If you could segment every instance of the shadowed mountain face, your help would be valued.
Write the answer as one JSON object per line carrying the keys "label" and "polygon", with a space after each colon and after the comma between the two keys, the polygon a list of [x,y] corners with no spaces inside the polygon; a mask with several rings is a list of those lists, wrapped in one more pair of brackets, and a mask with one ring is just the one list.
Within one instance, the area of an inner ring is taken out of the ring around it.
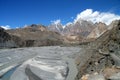
{"label": "shadowed mountain face", "polygon": [[18,37],[13,35],[9,35],[4,29],[0,27],[0,48],[9,47],[19,47],[23,45],[23,44],[22,40]]}
{"label": "shadowed mountain face", "polygon": [[7,41],[8,39],[9,41],[11,37],[10,37],[8,33],[5,32],[3,28],[0,27],[0,41],[1,43]]}

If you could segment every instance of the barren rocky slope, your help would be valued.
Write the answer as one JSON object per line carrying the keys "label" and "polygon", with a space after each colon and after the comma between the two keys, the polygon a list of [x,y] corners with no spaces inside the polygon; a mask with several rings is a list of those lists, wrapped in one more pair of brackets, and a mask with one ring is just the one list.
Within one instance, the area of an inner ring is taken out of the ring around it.
{"label": "barren rocky slope", "polygon": [[38,46],[44,46],[57,45],[62,44],[62,39],[60,34],[56,32],[49,31],[46,29],[47,28],[41,25],[37,25],[33,24],[24,28],[9,30],[5,31],[11,35],[13,35],[19,37],[23,42],[22,48],[23,47]]}
{"label": "barren rocky slope", "polygon": [[109,26],[112,28],[110,29],[103,34],[93,42],[92,41],[89,45],[89,48],[85,49],[84,48],[81,54],[82,54],[82,55],[76,58],[76,64],[78,68],[79,73],[78,74],[76,77],[76,80],[120,80],[120,20],[116,20],[118,21],[113,21]]}

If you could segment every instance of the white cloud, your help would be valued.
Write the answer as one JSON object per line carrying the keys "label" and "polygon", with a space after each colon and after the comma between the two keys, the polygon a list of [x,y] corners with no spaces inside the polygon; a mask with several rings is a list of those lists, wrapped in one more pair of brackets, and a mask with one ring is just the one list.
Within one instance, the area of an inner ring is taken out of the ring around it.
{"label": "white cloud", "polygon": [[25,28],[29,25],[26,24],[22,27]]}
{"label": "white cloud", "polygon": [[109,12],[104,12],[94,11],[91,9],[87,9],[78,14],[77,15],[76,19],[74,19],[74,22],[79,21],[77,20],[81,19],[89,21],[92,21],[93,23],[100,22],[106,23],[108,26],[113,20],[117,20],[120,19],[120,16]]}
{"label": "white cloud", "polygon": [[6,30],[11,29],[9,25],[5,25],[7,26],[0,26]]}
{"label": "white cloud", "polygon": [[58,19],[50,22],[54,23],[52,24],[58,24],[62,22],[60,21],[62,20]]}

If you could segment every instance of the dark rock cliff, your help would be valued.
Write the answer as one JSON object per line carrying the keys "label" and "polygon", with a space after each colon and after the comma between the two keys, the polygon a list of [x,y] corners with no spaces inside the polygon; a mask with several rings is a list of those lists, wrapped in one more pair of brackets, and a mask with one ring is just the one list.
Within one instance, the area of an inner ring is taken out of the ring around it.
{"label": "dark rock cliff", "polygon": [[11,36],[7,33],[5,32],[3,28],[0,28],[0,48],[7,47],[13,47],[17,45],[11,40]]}

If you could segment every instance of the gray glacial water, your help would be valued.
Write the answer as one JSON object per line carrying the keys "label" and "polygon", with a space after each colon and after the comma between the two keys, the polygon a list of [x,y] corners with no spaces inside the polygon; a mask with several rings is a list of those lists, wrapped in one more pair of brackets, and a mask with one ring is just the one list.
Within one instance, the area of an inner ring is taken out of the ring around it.
{"label": "gray glacial water", "polygon": [[[7,77],[6,75],[9,74],[9,79],[7,80],[73,80],[77,73],[77,70],[74,61],[74,57],[80,52],[80,48],[78,47],[64,47],[54,46],[50,46],[48,47],[36,47],[26,48],[10,49],[0,50],[0,75],[4,75],[3,74]],[[14,69],[13,67],[20,64],[21,64],[20,66]],[[12,69],[11,71],[11,67],[12,65]],[[2,77],[0,79],[3,80]],[[12,70],[12,74],[11,72]]]}

